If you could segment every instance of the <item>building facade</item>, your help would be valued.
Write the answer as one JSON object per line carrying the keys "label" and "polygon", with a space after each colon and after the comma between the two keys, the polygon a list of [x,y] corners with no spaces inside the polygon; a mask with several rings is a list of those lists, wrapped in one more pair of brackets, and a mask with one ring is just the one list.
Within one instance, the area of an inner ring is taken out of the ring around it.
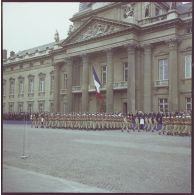
{"label": "building facade", "polygon": [[133,2],[129,3],[125,2],[104,2],[98,3],[80,3],[79,11],[70,19],[73,23],[65,40],[60,40],[57,32],[55,35],[55,42],[50,44],[23,51],[16,54],[12,53],[8,59],[5,59],[3,67],[3,112],[39,111],[60,112],[64,113],[75,112],[100,112],[100,102],[96,96],[96,92],[93,80],[92,67],[94,67],[101,82],[101,93],[103,97],[103,112],[135,112],[140,110],[146,112],[154,112],[183,111],[192,109],[192,14],[192,6],[190,2],[186,4],[171,2]]}

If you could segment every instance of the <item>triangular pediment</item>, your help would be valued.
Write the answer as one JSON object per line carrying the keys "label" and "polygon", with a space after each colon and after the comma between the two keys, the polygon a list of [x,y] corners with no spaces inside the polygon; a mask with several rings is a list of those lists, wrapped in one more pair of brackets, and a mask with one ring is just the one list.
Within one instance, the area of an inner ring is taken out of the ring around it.
{"label": "triangular pediment", "polygon": [[132,27],[132,25],[125,22],[121,22],[113,20],[97,17],[93,18],[92,18],[87,21],[70,35],[62,44],[63,45],[67,45],[77,43],[104,36],[118,32],[125,30],[131,27]]}

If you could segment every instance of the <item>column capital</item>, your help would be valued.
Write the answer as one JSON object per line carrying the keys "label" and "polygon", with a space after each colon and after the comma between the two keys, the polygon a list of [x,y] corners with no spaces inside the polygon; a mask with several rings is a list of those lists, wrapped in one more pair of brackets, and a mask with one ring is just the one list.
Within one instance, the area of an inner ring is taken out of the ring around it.
{"label": "column capital", "polygon": [[107,48],[104,50],[108,53],[112,53],[113,49],[114,48]]}
{"label": "column capital", "polygon": [[135,49],[140,47],[141,46],[137,43],[133,42],[132,43],[128,43],[123,45],[124,48],[131,49]]}
{"label": "column capital", "polygon": [[55,70],[57,70],[61,68],[62,62],[55,62],[53,63],[54,69]]}
{"label": "column capital", "polygon": [[88,54],[86,53],[82,54],[81,53],[82,62],[83,60],[83,65],[88,64]]}
{"label": "column capital", "polygon": [[178,43],[179,45],[180,40],[176,38],[172,38],[164,42],[168,45],[168,47],[170,50],[175,49],[177,49]]}
{"label": "column capital", "polygon": [[146,43],[141,46],[145,49],[151,49],[152,48],[152,44],[150,43]]}
{"label": "column capital", "polygon": [[88,54],[86,53],[84,53],[80,55],[82,58],[83,59],[88,57]]}
{"label": "column capital", "polygon": [[144,53],[151,53],[152,49],[152,45],[150,44],[145,44],[143,45],[144,51]]}
{"label": "column capital", "polygon": [[107,61],[108,62],[112,61],[112,58],[113,52],[112,48],[108,48],[107,50],[106,48]]}
{"label": "column capital", "polygon": [[63,60],[69,65],[70,64],[72,64],[73,58],[71,57],[67,57]]}
{"label": "column capital", "polygon": [[126,45],[126,47],[129,55],[130,54],[132,53],[133,55],[135,52],[136,47],[137,49],[137,45],[135,44],[130,44]]}
{"label": "column capital", "polygon": [[136,50],[134,49],[138,48],[139,45],[135,43],[129,43],[131,44],[127,44],[126,46],[128,50]]}

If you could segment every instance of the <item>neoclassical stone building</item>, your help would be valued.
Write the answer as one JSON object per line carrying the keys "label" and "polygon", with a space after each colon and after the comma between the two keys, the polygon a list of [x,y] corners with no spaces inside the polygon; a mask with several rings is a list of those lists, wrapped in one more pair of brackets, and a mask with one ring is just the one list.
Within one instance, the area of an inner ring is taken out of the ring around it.
{"label": "neoclassical stone building", "polygon": [[104,2],[98,3],[93,2],[89,3],[80,3],[79,11],[70,19],[73,23],[65,40],[59,40],[58,34],[55,35],[55,42],[45,45],[20,52],[16,54],[12,52],[10,57],[4,60],[3,71],[3,108],[4,112],[32,111],[69,112],[95,112],[99,111],[99,102],[96,97],[95,88],[92,75],[92,67],[93,65],[101,82],[101,92],[104,98],[103,107],[105,112],[134,112],[141,110],[145,112],[158,111],[179,111],[190,110],[192,107],[192,80],[191,76],[192,58],[192,6],[190,2],[186,4],[170,2]]}

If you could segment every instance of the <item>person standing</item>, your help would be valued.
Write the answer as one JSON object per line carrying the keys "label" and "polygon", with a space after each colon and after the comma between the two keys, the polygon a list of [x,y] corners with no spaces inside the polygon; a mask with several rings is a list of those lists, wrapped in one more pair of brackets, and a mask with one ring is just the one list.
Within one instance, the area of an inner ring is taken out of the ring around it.
{"label": "person standing", "polygon": [[123,121],[123,126],[121,131],[123,132],[126,128],[127,132],[129,132],[128,126],[128,122],[126,116],[124,116]]}
{"label": "person standing", "polygon": [[144,130],[144,119],[141,115],[140,120],[140,129],[143,130]]}

